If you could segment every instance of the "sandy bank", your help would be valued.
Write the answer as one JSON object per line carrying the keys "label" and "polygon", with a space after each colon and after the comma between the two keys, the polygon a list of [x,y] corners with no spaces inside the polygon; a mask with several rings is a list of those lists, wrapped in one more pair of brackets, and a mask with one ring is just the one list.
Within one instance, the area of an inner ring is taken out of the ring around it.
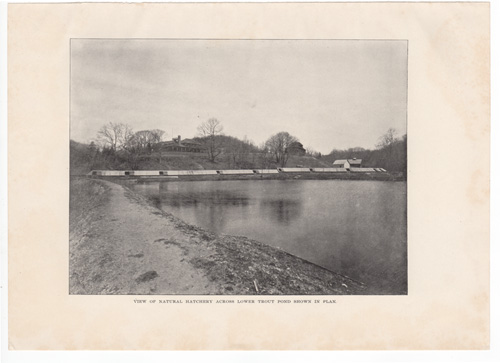
{"label": "sandy bank", "polygon": [[365,294],[365,287],[360,283],[332,272],[260,242],[243,237],[217,235],[186,223],[173,216],[154,207],[143,197],[120,185],[102,180],[79,178],[71,181],[70,208],[70,294],[145,294],[250,295],[258,294],[271,295],[327,295]]}

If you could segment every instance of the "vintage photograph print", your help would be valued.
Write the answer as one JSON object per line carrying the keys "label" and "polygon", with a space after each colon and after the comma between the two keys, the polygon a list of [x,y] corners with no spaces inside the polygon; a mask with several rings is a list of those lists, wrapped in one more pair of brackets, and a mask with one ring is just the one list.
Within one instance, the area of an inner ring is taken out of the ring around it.
{"label": "vintage photograph print", "polygon": [[134,39],[75,39],[70,41],[70,144],[69,293],[82,295],[141,294],[170,295],[404,295],[408,294],[407,215],[407,132],[408,40],[322,40]]}

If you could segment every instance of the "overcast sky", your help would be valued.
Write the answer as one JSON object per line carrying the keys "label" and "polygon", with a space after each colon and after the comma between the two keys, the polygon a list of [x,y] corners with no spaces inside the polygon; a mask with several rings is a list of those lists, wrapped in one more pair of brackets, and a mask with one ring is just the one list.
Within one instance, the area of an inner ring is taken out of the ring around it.
{"label": "overcast sky", "polygon": [[362,147],[373,148],[382,134],[392,127],[401,135],[406,133],[407,81],[407,41],[267,40],[96,40],[72,39],[71,44],[71,138],[84,143],[94,139],[99,128],[110,121],[129,124],[135,131],[155,128],[164,130],[168,139],[179,134],[184,138],[196,137],[197,125],[213,116],[222,122],[225,134],[242,138],[246,136],[258,145],[277,132],[286,131],[295,136],[306,146],[327,154],[334,148]]}

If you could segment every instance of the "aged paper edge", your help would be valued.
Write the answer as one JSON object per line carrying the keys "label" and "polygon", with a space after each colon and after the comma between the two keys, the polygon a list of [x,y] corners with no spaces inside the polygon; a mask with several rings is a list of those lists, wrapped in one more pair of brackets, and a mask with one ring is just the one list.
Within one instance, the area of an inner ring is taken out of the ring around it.
{"label": "aged paper edge", "polygon": [[[11,130],[12,125],[9,125],[9,129],[11,132],[12,128]],[[9,141],[11,141],[12,144],[12,142],[11,135],[8,136],[10,136]],[[11,176],[12,175],[9,175],[9,179]],[[15,197],[17,195],[14,195],[14,199]],[[20,130],[16,130],[16,132],[18,131]],[[12,170],[11,168],[11,172],[12,174]],[[11,283],[12,285],[12,281],[11,279]],[[9,84],[9,86],[10,86],[10,85]],[[11,167],[12,167],[12,166],[11,165]],[[12,198],[12,197],[11,196],[11,198]],[[12,265],[12,262],[11,263]],[[11,267],[12,267],[12,266],[11,265]],[[12,276],[11,277],[12,279]],[[36,344],[36,343],[35,342],[35,344]],[[21,349],[22,349],[22,348],[21,347]],[[42,349],[43,349],[43,348],[42,347]],[[49,349],[50,349],[50,348],[49,347]],[[202,349],[203,349],[203,348],[202,347]]]}

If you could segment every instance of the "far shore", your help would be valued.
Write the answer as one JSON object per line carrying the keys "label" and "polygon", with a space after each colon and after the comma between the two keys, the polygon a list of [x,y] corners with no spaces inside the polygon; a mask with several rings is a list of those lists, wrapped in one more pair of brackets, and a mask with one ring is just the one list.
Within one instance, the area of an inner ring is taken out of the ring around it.
{"label": "far shore", "polygon": [[369,294],[369,288],[361,282],[325,269],[267,244],[239,236],[219,235],[189,224],[155,207],[144,197],[119,184],[100,179],[71,178],[70,209],[70,294],[102,294],[259,295],[354,295]]}
{"label": "far shore", "polygon": [[[144,181],[160,181],[164,182],[179,181],[204,181],[243,180],[360,180],[383,181],[406,181],[406,176],[402,173],[280,173],[278,174],[264,174],[242,175],[226,175],[222,174],[212,175],[185,175],[173,177],[169,176],[88,176],[89,178],[106,180],[111,181],[129,180]],[[85,176],[83,175],[72,175],[75,176]]]}

